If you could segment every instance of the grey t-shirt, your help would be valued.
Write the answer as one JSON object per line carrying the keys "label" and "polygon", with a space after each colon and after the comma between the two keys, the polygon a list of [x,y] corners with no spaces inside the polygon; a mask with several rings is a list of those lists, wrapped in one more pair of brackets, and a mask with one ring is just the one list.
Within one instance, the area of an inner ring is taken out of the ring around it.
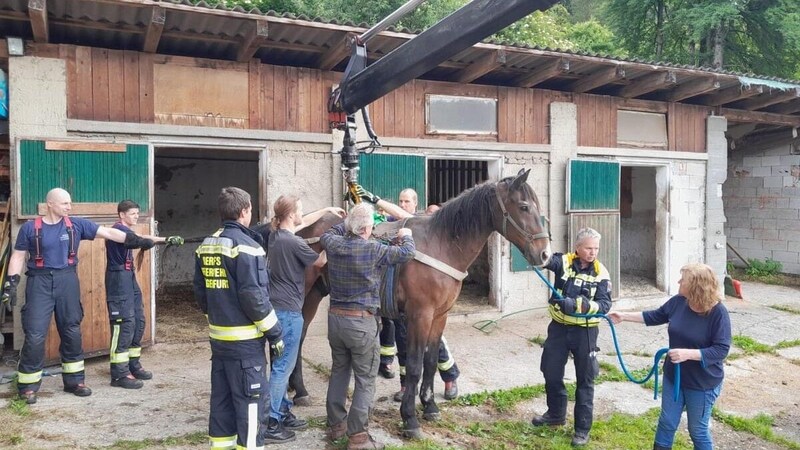
{"label": "grey t-shirt", "polygon": [[278,229],[270,233],[268,245],[270,301],[275,309],[279,310],[301,312],[304,300],[305,268],[315,262],[319,255],[306,244],[303,239],[286,230]]}

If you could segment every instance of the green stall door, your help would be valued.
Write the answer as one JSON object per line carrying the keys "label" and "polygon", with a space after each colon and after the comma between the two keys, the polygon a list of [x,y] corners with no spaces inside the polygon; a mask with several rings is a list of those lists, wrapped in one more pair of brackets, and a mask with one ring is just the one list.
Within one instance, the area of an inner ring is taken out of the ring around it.
{"label": "green stall door", "polygon": [[570,160],[567,173],[568,187],[568,212],[587,211],[619,210],[620,186],[620,162],[612,161],[582,160]]}
{"label": "green stall door", "polygon": [[150,209],[149,192],[149,147],[145,145],[136,145],[128,144],[125,152],[57,150],[46,150],[45,141],[31,140],[23,140],[20,144],[20,153],[19,164],[20,170],[21,216],[37,216],[37,204],[45,201],[46,194],[51,188],[60,187],[70,192],[73,202],[80,203],[108,202],[115,203],[125,199],[132,199],[140,205],[143,213]]}
{"label": "green stall door", "polygon": [[417,155],[381,154],[374,153],[369,154],[361,153],[359,162],[360,168],[359,183],[367,190],[396,204],[400,191],[406,188],[413,188],[418,193],[418,208],[424,209],[427,204],[425,178],[425,157]]}

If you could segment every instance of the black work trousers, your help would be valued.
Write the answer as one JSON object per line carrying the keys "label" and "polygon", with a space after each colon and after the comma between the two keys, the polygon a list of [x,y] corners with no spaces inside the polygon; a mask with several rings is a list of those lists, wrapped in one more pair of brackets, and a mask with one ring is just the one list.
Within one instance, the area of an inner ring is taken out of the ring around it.
{"label": "black work trousers", "polygon": [[[455,381],[460,376],[460,371],[451,353],[444,336],[442,336],[439,342],[438,351],[437,368],[441,378],[445,382]],[[405,386],[405,372],[407,357],[407,325],[404,316],[402,318],[394,321],[395,325],[395,333],[397,349],[397,355],[401,378],[401,386]]]}
{"label": "black work trousers", "polygon": [[26,294],[26,301],[21,311],[22,323],[25,339],[21,352],[18,367],[18,391],[21,393],[29,390],[38,391],[41,381],[47,335],[53,313],[55,320],[60,339],[59,351],[62,364],[62,380],[65,387],[72,388],[84,382],[85,376],[80,325],[83,317],[83,309],[80,299],[80,287],[78,277],[74,266],[59,270],[37,269],[27,271]]}
{"label": "black work trousers", "polygon": [[111,330],[110,356],[111,372],[111,379],[117,379],[125,377],[131,373],[141,369],[139,360],[141,349],[141,342],[145,326],[141,292],[137,283],[134,271],[112,266],[107,268],[105,276],[106,297]]}
{"label": "black work trousers", "polygon": [[264,393],[267,389],[267,363],[265,355],[248,359],[226,359],[216,358],[212,355],[210,408],[209,423],[209,436],[213,447],[228,448],[255,448],[264,446],[264,441],[259,431],[259,419],[264,414],[266,402]]}
{"label": "black work trousers", "polygon": [[545,384],[549,417],[553,420],[565,418],[568,399],[564,380],[565,368],[570,352],[573,356],[575,368],[577,389],[574,413],[574,426],[575,432],[588,433],[592,427],[593,413],[594,380],[599,371],[599,366],[596,356],[597,349],[598,326],[586,327],[562,324],[552,320],[549,325],[540,367],[545,379]]}

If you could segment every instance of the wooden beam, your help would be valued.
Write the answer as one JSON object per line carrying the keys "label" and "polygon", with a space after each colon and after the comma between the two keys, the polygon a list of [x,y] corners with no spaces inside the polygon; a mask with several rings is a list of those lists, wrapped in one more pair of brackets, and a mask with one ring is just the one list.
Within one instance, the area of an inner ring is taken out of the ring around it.
{"label": "wooden beam", "polygon": [[677,77],[675,71],[668,71],[666,72],[655,72],[640,77],[634,80],[628,85],[620,89],[618,95],[623,98],[631,98],[638,97],[653,91],[674,86],[677,82]]}
{"label": "wooden beam", "polygon": [[780,125],[796,127],[800,127],[800,116],[778,114],[765,112],[751,111],[742,110],[727,108],[720,108],[720,114],[726,117],[729,121],[734,122],[761,123],[765,124]]}
{"label": "wooden beam", "polygon": [[792,114],[800,111],[800,101],[794,101],[772,106],[768,108],[766,112],[781,114]]}
{"label": "wooden beam", "polygon": [[712,78],[707,78],[691,80],[680,85],[675,88],[661,97],[662,101],[672,102],[676,102],[720,89],[720,83],[716,76]]}
{"label": "wooden beam", "polygon": [[166,17],[166,11],[163,7],[155,6],[151,8],[150,20],[147,26],[142,51],[149,53],[156,53],[161,36],[165,25]]}
{"label": "wooden beam", "polygon": [[343,60],[350,55],[353,42],[357,35],[353,33],[346,33],[338,43],[333,45],[324,53],[317,58],[316,67],[324,71],[328,71],[334,68]]}
{"label": "wooden beam", "polygon": [[267,42],[268,36],[268,22],[265,20],[252,20],[247,25],[248,29],[240,46],[237,52],[236,60],[240,62],[246,62],[250,60],[263,45]]}
{"label": "wooden beam", "polygon": [[463,71],[457,74],[453,81],[460,83],[470,83],[475,80],[500,67],[506,63],[506,52],[502,48],[489,53],[483,59],[471,64]]}
{"label": "wooden beam", "polygon": [[[92,203],[86,202],[84,203],[72,203],[70,214],[76,216],[116,216],[118,203]],[[39,215],[45,215],[47,212],[47,203],[37,203],[37,210]]]}
{"label": "wooden beam", "polygon": [[66,150],[67,151],[80,151],[103,152],[125,152],[127,148],[126,144],[119,144],[99,142],[58,141],[45,141],[45,150],[52,151]]}
{"label": "wooden beam", "polygon": [[730,107],[735,109],[756,110],[761,109],[773,105],[800,98],[800,88],[792,88],[787,90],[772,90],[757,97],[738,102]]}
{"label": "wooden beam", "polygon": [[637,99],[620,99],[617,104],[618,109],[655,113],[660,113],[664,114],[668,112],[669,105],[663,102]]}
{"label": "wooden beam", "polygon": [[28,13],[30,20],[35,42],[40,42],[45,43],[49,42],[49,30],[47,12],[47,4],[46,0],[28,0]]}
{"label": "wooden beam", "polygon": [[707,96],[698,103],[711,106],[720,106],[738,100],[761,94],[763,92],[764,86],[760,85],[751,85],[745,86],[741,85],[737,85],[722,90]]}
{"label": "wooden beam", "polygon": [[512,83],[516,86],[531,88],[547,80],[570,71],[570,61],[565,58],[557,58],[545,63],[531,72],[518,76]]}
{"label": "wooden beam", "polygon": [[573,92],[580,93],[587,92],[610,83],[625,78],[625,68],[618,64],[616,65],[604,67],[585,77],[576,81],[570,85],[568,89]]}

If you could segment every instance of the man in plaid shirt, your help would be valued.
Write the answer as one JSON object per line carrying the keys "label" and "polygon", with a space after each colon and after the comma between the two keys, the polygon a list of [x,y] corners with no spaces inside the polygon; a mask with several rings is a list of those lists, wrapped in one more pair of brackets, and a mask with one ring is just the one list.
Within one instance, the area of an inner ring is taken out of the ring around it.
{"label": "man in plaid shirt", "polygon": [[[391,246],[370,239],[374,222],[372,205],[361,203],[352,208],[344,223],[329,229],[321,238],[321,245],[327,251],[329,276],[331,289],[328,322],[328,337],[332,353],[332,367],[326,402],[328,431],[328,437],[335,441],[347,434],[349,438],[348,449],[383,448],[383,444],[375,441],[368,433],[369,412],[372,405],[379,362],[379,318],[376,314],[379,306],[380,271],[379,266],[404,263],[414,258],[415,248],[410,229],[402,228],[397,232],[401,245]],[[356,379],[350,412],[346,408],[347,392],[351,370]]]}

